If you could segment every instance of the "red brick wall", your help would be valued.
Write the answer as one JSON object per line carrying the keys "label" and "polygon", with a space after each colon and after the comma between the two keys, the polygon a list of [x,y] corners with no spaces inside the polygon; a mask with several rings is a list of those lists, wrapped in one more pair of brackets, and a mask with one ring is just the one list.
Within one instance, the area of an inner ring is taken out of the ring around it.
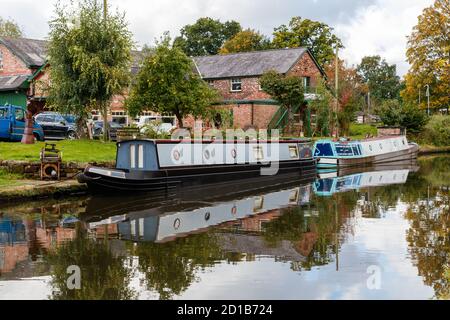
{"label": "red brick wall", "polygon": [[10,50],[2,44],[0,44],[0,50],[3,55],[3,69],[0,70],[0,76],[8,76],[12,75],[31,74],[32,72],[21,59],[12,54]]}
{"label": "red brick wall", "polygon": [[[249,77],[245,78],[241,78],[242,84],[242,90],[238,92],[231,92],[231,79],[225,79],[213,80],[212,87],[218,90],[223,99],[228,100],[260,100],[271,99],[270,95],[259,89],[259,77]],[[265,129],[277,110],[279,106],[254,105],[253,116],[253,124],[252,121],[252,115],[251,104],[246,105],[232,106],[234,118],[234,127],[243,128],[252,125],[259,129]],[[302,77],[311,77],[311,87],[316,86],[321,76],[321,72],[309,54],[304,54],[287,74]]]}
{"label": "red brick wall", "polygon": [[317,67],[315,63],[309,54],[304,54],[299,60],[295,66],[290,70],[288,74],[297,76],[302,77],[311,77],[311,86],[314,87],[318,84],[318,79],[320,79],[321,75],[320,71]]}

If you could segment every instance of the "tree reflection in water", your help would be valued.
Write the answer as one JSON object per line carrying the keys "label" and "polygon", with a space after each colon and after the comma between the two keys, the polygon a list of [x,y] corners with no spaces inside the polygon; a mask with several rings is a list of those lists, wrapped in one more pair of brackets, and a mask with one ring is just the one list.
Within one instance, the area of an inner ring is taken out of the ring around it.
{"label": "tree reflection in water", "polygon": [[[405,185],[392,185],[337,193],[329,197],[321,197],[313,195],[309,205],[281,209],[263,219],[258,223],[260,230],[253,230],[233,229],[236,225],[221,225],[200,233],[194,234],[165,243],[141,242],[137,243],[127,242],[128,253],[120,256],[113,254],[107,240],[89,238],[87,232],[78,224],[75,238],[43,253],[52,269],[52,284],[55,291],[51,299],[132,299],[137,297],[137,292],[130,287],[131,279],[140,272],[146,289],[157,293],[160,299],[170,299],[185,292],[194,282],[199,280],[199,274],[219,263],[236,263],[257,260],[257,254],[242,250],[225,248],[221,235],[233,233],[258,237],[267,248],[276,248],[281,241],[289,242],[296,251],[306,259],[299,261],[290,261],[292,271],[309,270],[315,266],[323,266],[337,261],[340,247],[353,232],[352,224],[357,213],[364,218],[382,218],[390,208],[399,208],[399,203],[406,205],[405,218],[411,223],[406,234],[410,256],[425,284],[433,288],[437,299],[450,299],[450,201],[449,188],[450,156],[422,160],[419,172],[410,174]],[[67,268],[71,265],[79,265],[82,273],[82,285],[80,290],[69,290],[66,284]],[[132,266],[131,260],[138,262]],[[274,255],[275,262],[279,257]]]}
{"label": "tree reflection in water", "polygon": [[[47,261],[52,267],[52,281],[53,293],[50,299],[61,300],[93,300],[104,299],[108,300],[131,299],[135,297],[136,293],[129,287],[132,271],[127,265],[127,258],[113,255],[109,247],[107,242],[88,238],[87,235],[78,225],[76,237],[72,240],[62,244],[50,251],[47,257]],[[76,290],[69,289],[67,285],[67,279],[71,275],[67,273],[67,268],[73,265],[80,267],[81,271],[81,288]]]}

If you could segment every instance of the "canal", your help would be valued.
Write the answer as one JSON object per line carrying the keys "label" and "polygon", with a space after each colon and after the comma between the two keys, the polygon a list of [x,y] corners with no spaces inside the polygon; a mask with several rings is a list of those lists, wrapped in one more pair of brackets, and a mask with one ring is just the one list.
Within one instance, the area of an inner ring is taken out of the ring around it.
{"label": "canal", "polygon": [[0,206],[0,299],[450,299],[450,156],[421,157],[416,164],[389,166],[361,171],[327,172],[312,181],[280,181],[270,184],[243,187],[239,184],[226,188],[207,188],[184,194],[156,195],[144,197],[90,197],[30,202]]}

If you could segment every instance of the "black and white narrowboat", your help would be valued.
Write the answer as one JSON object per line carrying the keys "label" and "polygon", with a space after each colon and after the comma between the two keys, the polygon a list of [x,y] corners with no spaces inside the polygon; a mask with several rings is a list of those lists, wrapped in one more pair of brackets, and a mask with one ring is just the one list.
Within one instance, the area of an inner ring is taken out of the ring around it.
{"label": "black and white narrowboat", "polygon": [[406,136],[398,135],[400,136],[385,136],[361,140],[344,140],[334,141],[330,139],[320,140],[315,143],[314,148],[314,156],[317,160],[317,166],[321,169],[332,169],[341,167],[362,166],[373,165],[408,160],[412,161],[417,158],[419,146],[414,143],[408,143]]}
{"label": "black and white narrowboat", "polygon": [[114,169],[89,166],[78,177],[79,183],[86,183],[91,191],[142,192],[172,190],[179,188],[202,186],[209,184],[227,182],[240,179],[271,180],[274,175],[286,175],[299,177],[314,176],[316,172],[316,165],[312,152],[312,146],[310,140],[260,141],[220,141],[216,140],[197,142],[199,141],[149,140],[144,139],[122,141],[117,143],[116,167]]}

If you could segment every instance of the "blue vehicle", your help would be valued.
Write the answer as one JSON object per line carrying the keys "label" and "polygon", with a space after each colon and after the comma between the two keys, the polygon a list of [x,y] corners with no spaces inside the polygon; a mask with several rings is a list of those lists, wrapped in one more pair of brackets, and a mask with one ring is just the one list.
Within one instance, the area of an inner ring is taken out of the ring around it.
{"label": "blue vehicle", "polygon": [[[9,105],[0,106],[0,140],[21,141],[24,132],[25,124],[25,119],[26,111],[24,107],[18,106]],[[33,121],[33,134],[36,140],[40,141],[44,141],[44,132],[42,127],[38,124]]]}

